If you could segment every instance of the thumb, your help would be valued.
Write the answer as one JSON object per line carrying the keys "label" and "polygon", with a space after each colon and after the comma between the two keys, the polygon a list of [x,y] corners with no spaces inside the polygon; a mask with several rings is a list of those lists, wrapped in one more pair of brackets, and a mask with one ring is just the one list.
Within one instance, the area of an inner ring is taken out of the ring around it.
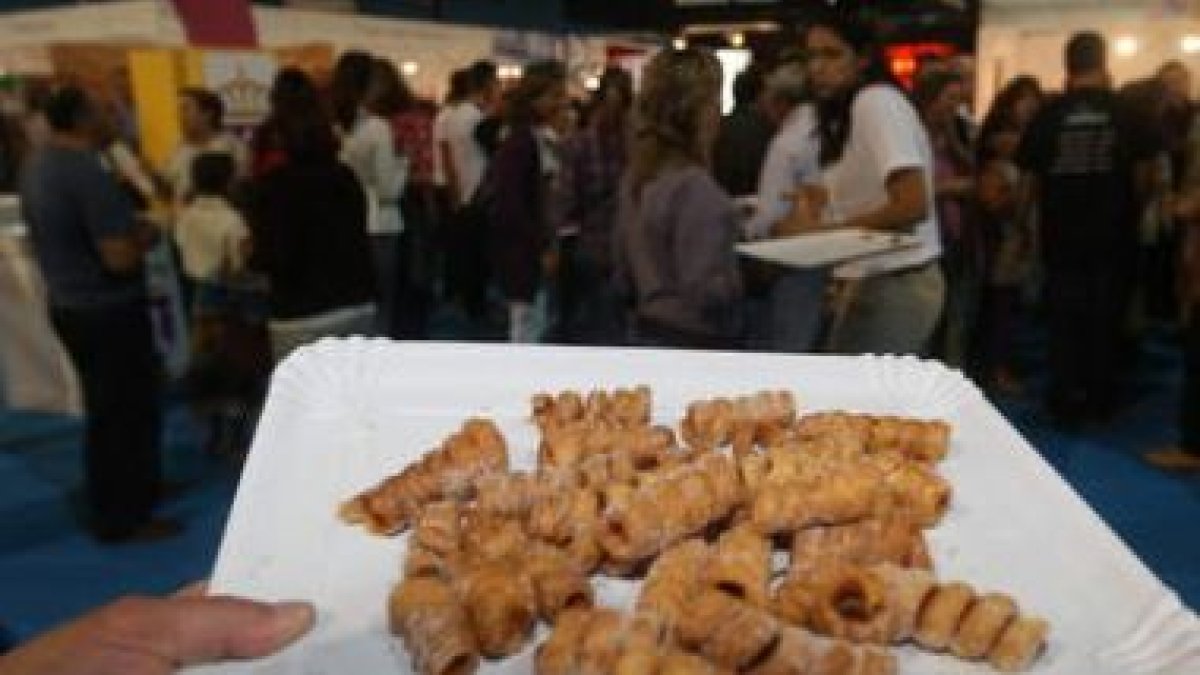
{"label": "thumb", "polygon": [[225,660],[258,658],[272,654],[291,644],[310,630],[315,622],[315,611],[311,604],[300,602],[265,603],[230,597],[181,598],[167,602],[168,609],[161,625],[164,635],[159,643],[167,659],[180,666],[219,662]]}

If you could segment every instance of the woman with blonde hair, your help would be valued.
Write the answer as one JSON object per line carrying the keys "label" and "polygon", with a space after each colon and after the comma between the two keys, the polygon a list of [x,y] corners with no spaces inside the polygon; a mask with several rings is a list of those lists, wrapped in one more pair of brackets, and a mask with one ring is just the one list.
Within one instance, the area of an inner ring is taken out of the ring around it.
{"label": "woman with blonde hair", "polygon": [[710,174],[711,151],[719,128],[721,72],[717,60],[708,52],[689,49],[661,52],[645,67],[641,92],[634,105],[634,138],[630,164],[623,179],[617,223],[614,261],[617,284],[632,301],[631,337],[636,344],[707,349],[737,348],[742,328],[742,286],[734,246],[738,234],[734,205]]}

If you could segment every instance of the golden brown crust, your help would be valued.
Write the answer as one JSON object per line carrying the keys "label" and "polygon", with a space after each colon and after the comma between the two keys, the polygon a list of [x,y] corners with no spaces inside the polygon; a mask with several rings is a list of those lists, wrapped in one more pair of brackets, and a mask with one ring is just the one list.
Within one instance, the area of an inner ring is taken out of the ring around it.
{"label": "golden brown crust", "polygon": [[424,675],[458,675],[473,672],[478,665],[478,652],[467,617],[454,592],[445,581],[431,577],[408,578],[395,588],[389,598],[388,611],[391,632],[401,638],[412,659],[416,671]]}
{"label": "golden brown crust", "polygon": [[501,658],[517,653],[530,637],[537,619],[537,603],[533,588],[526,575],[514,572],[514,560],[485,563],[468,570],[456,580],[457,591],[476,638],[480,653],[489,658]]}
{"label": "golden brown crust", "polygon": [[1017,614],[1017,607],[1011,598],[1001,594],[987,594],[977,598],[964,617],[949,645],[949,649],[952,654],[963,659],[982,659],[998,641],[1003,631]]}
{"label": "golden brown crust", "polygon": [[974,599],[974,591],[969,585],[957,582],[940,585],[928,600],[919,617],[915,638],[916,642],[924,648],[933,651],[943,651],[948,647],[956,632],[961,621]]}
{"label": "golden brown crust", "polygon": [[1006,627],[988,655],[988,659],[991,665],[1002,672],[1020,672],[1028,669],[1044,649],[1050,625],[1044,620],[1034,617],[1018,617]]}
{"label": "golden brown crust", "polygon": [[422,458],[399,473],[384,480],[380,484],[349,499],[339,507],[339,517],[349,524],[360,525],[375,535],[394,535],[402,532],[418,519],[423,508],[432,502],[473,490],[472,485],[480,476],[508,470],[508,456],[506,442],[494,423],[488,420],[473,418],[467,420],[458,431],[452,434],[436,449],[425,454]]}

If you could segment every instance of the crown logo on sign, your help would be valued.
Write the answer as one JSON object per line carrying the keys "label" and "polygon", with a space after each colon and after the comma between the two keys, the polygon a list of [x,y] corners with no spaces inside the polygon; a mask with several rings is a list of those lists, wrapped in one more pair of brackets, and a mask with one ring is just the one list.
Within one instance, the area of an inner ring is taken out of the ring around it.
{"label": "crown logo on sign", "polygon": [[246,75],[244,68],[237,66],[233,77],[223,84],[217,91],[227,106],[227,114],[232,124],[240,124],[250,122],[255,122],[264,114],[269,88],[264,84]]}

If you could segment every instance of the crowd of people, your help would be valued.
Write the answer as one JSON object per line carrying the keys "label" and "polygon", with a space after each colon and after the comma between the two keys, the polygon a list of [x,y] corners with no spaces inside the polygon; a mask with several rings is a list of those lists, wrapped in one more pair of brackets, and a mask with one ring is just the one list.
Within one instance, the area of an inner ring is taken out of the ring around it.
{"label": "crowd of people", "polygon": [[[970,110],[973,82],[954,60],[923,63],[910,93],[894,83],[868,26],[833,12],[810,23],[795,54],[751,66],[735,81],[736,106],[721,118],[721,66],[705,49],[664,50],[647,62],[637,92],[629,72],[608,67],[586,103],[571,101],[566,67],[555,60],[528,64],[517,81],[502,83],[492,62],[480,61],[452,74],[444,106],[414,96],[391,62],[356,50],[341,55],[327,84],[293,67],[279,71],[262,125],[242,133],[226,128],[221,97],[192,87],[180,93],[181,144],[159,173],[136,154],[136,139],[83,89],[67,85],[48,93],[38,107],[45,131],[20,174],[22,205],[48,287],[52,321],[82,379],[86,409],[87,476],[96,536],[105,542],[171,531],[151,516],[161,486],[157,455],[162,385],[146,305],[143,258],[168,241],[183,273],[193,352],[186,382],[198,407],[212,422],[213,446],[243,446],[273,362],[323,336],[378,335],[404,339],[428,338],[434,309],[449,308],[475,327],[502,326],[510,341],[806,352],[911,354],[935,357],[962,369],[991,391],[1022,392],[1015,341],[1029,318],[1045,318],[1049,360],[1048,412],[1065,428],[1109,417],[1121,402],[1122,376],[1146,324],[1173,324],[1188,295],[1173,283],[1189,224],[1200,217],[1200,128],[1193,120],[1190,73],[1181,63],[1168,64],[1152,77],[1114,89],[1101,36],[1080,33],[1065,47],[1066,89],[1050,94],[1031,76],[1012,79],[977,125]],[[850,229],[908,234],[905,247],[819,269],[788,269],[738,257],[738,241]],[[1200,464],[1195,455],[1176,451],[1151,458],[1174,468]],[[1186,448],[1197,450],[1193,404],[1185,409]],[[1191,375],[1196,363],[1194,329],[1188,333]]]}
{"label": "crowd of people", "polygon": [[[81,378],[86,411],[85,470],[92,533],[103,543],[148,540],[176,533],[180,525],[154,516],[163,489],[159,452],[162,379],[147,307],[144,261],[164,241],[179,259],[191,324],[192,358],[186,384],[199,409],[213,420],[214,443],[242,443],[273,363],[320,337],[352,335],[427,338],[435,309],[449,309],[475,327],[502,326],[511,342],[931,356],[961,368],[988,390],[1017,395],[1024,390],[1016,340],[1033,321],[1044,325],[1048,357],[1047,413],[1067,430],[1111,417],[1122,402],[1123,380],[1149,325],[1181,327],[1186,358],[1180,446],[1147,455],[1167,469],[1200,470],[1200,120],[1193,112],[1191,74],[1180,62],[1118,89],[1109,74],[1103,37],[1081,32],[1065,45],[1065,88],[1049,93],[1033,77],[1014,77],[975,124],[972,77],[951,60],[923,63],[911,93],[894,82],[866,25],[832,12],[808,25],[795,55],[752,65],[736,79],[734,111],[721,118],[721,68],[712,53],[696,48],[662,50],[646,64],[636,92],[631,74],[610,66],[586,102],[571,101],[566,67],[555,60],[528,64],[516,82],[500,82],[495,64],[482,60],[452,74],[443,106],[413,95],[392,63],[357,50],[341,55],[327,84],[291,67],[277,73],[264,122],[244,134],[226,128],[221,98],[200,88],[180,92],[181,144],[161,171],[152,171],[136,152],[136,135],[79,86],[57,87],[36,103],[39,126],[17,180],[23,212],[47,286],[52,323]],[[910,235],[902,248],[820,269],[788,269],[738,257],[738,241],[858,229]],[[263,644],[212,642],[178,663],[263,653],[307,630],[311,609],[232,605],[204,611],[258,613]],[[40,665],[54,639],[81,642],[79,627],[66,627],[18,655]],[[159,608],[117,606],[140,622]],[[163,605],[175,613],[190,601],[170,600]]]}

